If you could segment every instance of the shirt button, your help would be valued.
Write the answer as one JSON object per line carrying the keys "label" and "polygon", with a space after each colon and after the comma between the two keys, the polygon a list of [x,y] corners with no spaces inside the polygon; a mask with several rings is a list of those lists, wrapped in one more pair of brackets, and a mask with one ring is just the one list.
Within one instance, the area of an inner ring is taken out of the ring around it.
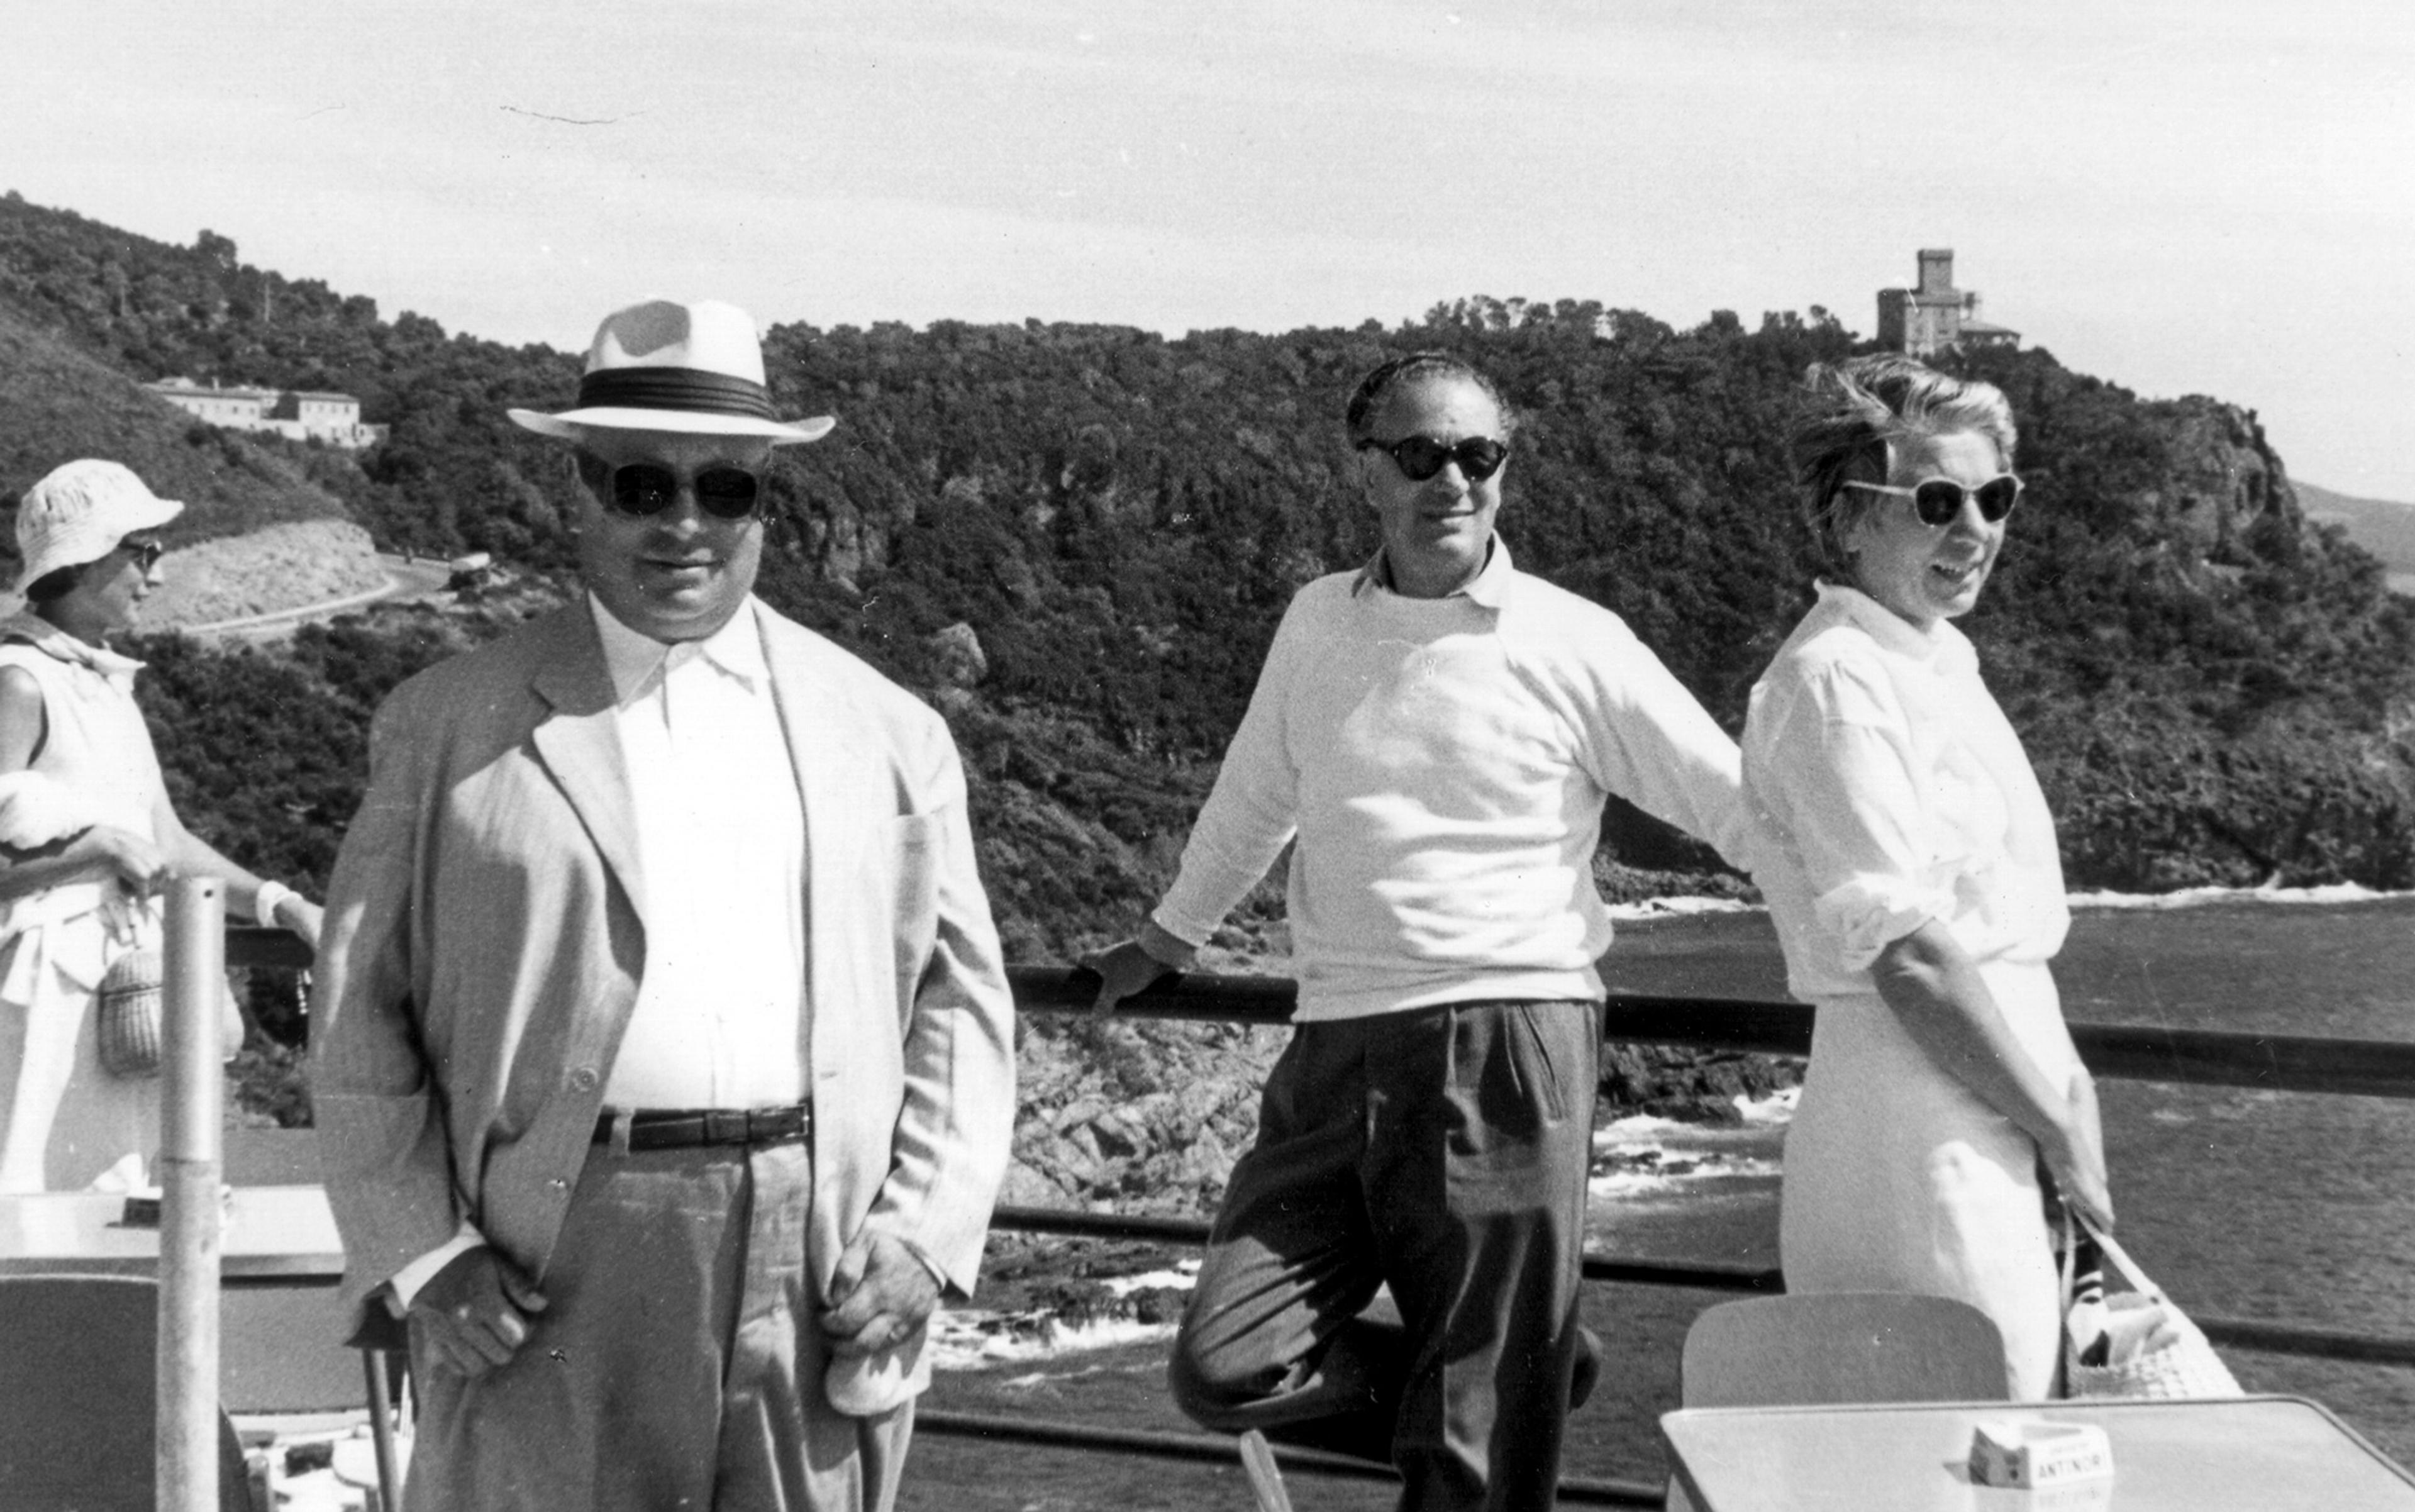
{"label": "shirt button", "polygon": [[599,1084],[599,1078],[593,1068],[580,1067],[571,1072],[569,1083],[573,1090],[582,1094],[595,1090]]}

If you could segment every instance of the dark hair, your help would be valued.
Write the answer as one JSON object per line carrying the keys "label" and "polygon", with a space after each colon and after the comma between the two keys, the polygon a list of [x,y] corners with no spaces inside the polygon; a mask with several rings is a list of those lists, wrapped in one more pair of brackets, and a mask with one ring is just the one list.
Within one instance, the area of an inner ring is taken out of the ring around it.
{"label": "dark hair", "polygon": [[1825,572],[1850,578],[1852,565],[1841,541],[1879,497],[1846,486],[1853,482],[1884,482],[1890,467],[1892,444],[1896,440],[1969,432],[1986,437],[1995,446],[2002,467],[2011,468],[2018,432],[2004,394],[1990,383],[1944,375],[1908,356],[1882,352],[1832,365],[1814,364],[1806,373],[1811,406],[1790,436],[1789,450],[1794,482],[1802,488],[1801,510],[1819,547]]}
{"label": "dark hair", "polygon": [[1352,442],[1368,438],[1371,420],[1388,395],[1402,383],[1425,379],[1462,378],[1476,384],[1494,404],[1501,413],[1504,440],[1515,429],[1516,418],[1505,396],[1490,377],[1454,353],[1428,349],[1387,361],[1367,374],[1353,392],[1345,409],[1345,428]]}
{"label": "dark hair", "polygon": [[83,580],[86,569],[92,563],[77,563],[59,567],[46,574],[26,587],[23,595],[29,606],[39,606],[50,605],[72,592]]}

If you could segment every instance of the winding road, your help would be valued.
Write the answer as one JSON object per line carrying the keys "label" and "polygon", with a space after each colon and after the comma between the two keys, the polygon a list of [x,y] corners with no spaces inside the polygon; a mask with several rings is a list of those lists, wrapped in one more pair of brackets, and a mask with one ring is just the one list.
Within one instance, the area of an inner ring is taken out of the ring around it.
{"label": "winding road", "polygon": [[322,620],[378,602],[409,598],[425,598],[442,591],[452,576],[451,565],[442,559],[420,559],[380,553],[375,558],[388,577],[382,588],[307,606],[213,622],[181,627],[184,634],[196,636],[262,638],[284,632],[300,623]]}

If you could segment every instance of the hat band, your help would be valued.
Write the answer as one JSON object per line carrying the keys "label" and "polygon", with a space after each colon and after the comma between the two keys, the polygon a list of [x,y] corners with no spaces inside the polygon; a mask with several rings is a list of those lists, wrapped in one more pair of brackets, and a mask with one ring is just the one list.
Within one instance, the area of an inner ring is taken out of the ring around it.
{"label": "hat band", "polygon": [[724,414],[767,420],[775,418],[766,387],[750,380],[691,368],[656,367],[603,369],[582,376],[578,407],[647,409]]}

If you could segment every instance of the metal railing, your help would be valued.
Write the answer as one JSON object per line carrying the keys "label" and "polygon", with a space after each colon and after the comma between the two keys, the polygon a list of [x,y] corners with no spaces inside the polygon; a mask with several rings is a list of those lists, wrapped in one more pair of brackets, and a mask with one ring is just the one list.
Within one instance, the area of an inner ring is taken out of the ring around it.
{"label": "metal railing", "polygon": [[[2073,1023],[2071,1036],[2092,1071],[2103,1077],[2316,1094],[2415,1099],[2415,1043]],[[1719,1051],[1801,1055],[1809,1053],[1813,1010],[1795,1003],[1612,994],[1607,1030],[1611,1040]],[[1234,1459],[1230,1440],[1207,1435],[1115,1430],[1034,1418],[927,1410],[918,1414],[917,1430],[940,1435],[1228,1463]],[[1295,985],[1287,979],[1191,974],[1172,976],[1123,1002],[1119,1018],[1286,1025],[1296,1006]],[[2256,1320],[2192,1314],[2210,1340],[2236,1349],[2415,1368],[2415,1340]],[[997,1209],[992,1227],[1015,1232],[1186,1243],[1203,1243],[1209,1228],[1202,1220],[1010,1206]],[[1782,1292],[1782,1275],[1775,1268],[1710,1263],[1671,1264],[1587,1256],[1582,1270],[1590,1280],[1753,1294]],[[1083,968],[1018,966],[1008,970],[1019,1012],[1088,1012],[1098,979]],[[228,932],[229,965],[308,968],[308,947],[281,932],[240,928]],[[1663,1492],[1658,1484],[1569,1477],[1561,1482],[1560,1499],[1572,1505],[1658,1506]],[[1380,1479],[1392,1475],[1389,1467],[1312,1449],[1279,1448],[1284,1465],[1312,1473]]]}

